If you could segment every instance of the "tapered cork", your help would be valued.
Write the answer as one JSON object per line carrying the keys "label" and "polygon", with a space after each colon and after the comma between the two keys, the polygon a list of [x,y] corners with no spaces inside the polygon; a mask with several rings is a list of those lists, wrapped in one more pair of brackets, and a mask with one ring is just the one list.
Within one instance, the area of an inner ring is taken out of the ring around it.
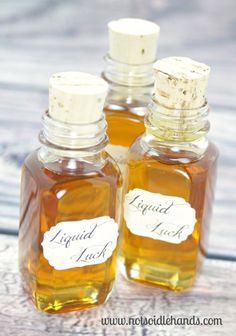
{"label": "tapered cork", "polygon": [[183,57],[169,57],[157,61],[154,65],[155,87],[154,100],[158,101],[160,104],[172,109],[191,109],[198,108],[204,105],[206,98],[206,93],[210,71],[210,67],[205,64],[197,62],[189,58]]}
{"label": "tapered cork", "polygon": [[145,64],[150,63],[155,61],[156,57],[156,53],[159,39],[160,27],[156,24],[152,22],[146,20],[130,18],[125,18],[114,21],[108,22],[109,36],[109,54],[111,58],[118,62],[132,65]]}
{"label": "tapered cork", "polygon": [[103,112],[103,108],[108,88],[108,84],[101,78],[86,73],[78,72],[63,72],[52,75],[49,81],[49,115],[54,119],[58,121],[75,124],[82,124],[94,122],[100,119]]}

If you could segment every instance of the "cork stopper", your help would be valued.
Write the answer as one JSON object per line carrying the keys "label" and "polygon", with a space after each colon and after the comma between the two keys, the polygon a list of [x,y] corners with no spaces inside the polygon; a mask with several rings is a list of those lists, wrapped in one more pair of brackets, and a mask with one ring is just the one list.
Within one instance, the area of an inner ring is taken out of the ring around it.
{"label": "cork stopper", "polygon": [[63,72],[52,75],[49,81],[49,115],[54,119],[61,122],[75,124],[80,124],[91,123],[97,121],[101,118],[103,112],[103,108],[108,88],[107,83],[101,78],[86,73],[78,72]]}
{"label": "cork stopper", "polygon": [[145,64],[150,63],[155,61],[156,57],[156,50],[157,50],[160,28],[157,24],[146,20],[130,18],[125,18],[114,21],[108,22],[109,36],[109,54],[112,59],[118,62],[133,65]]}
{"label": "cork stopper", "polygon": [[197,62],[187,57],[169,57],[157,61],[154,65],[155,87],[154,100],[158,101],[160,104],[169,108],[178,109],[193,109],[198,108],[204,105],[206,98],[206,93],[210,71],[210,67],[202,63]]}

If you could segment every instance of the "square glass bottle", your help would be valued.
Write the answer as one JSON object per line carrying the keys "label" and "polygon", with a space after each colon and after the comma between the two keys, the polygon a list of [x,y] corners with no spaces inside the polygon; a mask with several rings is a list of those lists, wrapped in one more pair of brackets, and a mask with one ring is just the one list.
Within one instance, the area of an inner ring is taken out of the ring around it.
{"label": "square glass bottle", "polygon": [[205,97],[210,68],[204,64],[182,57],[170,57],[156,62],[154,66],[155,74],[155,93],[145,118],[145,125],[146,131],[132,144],[128,158],[127,183],[125,188],[124,219],[123,226],[122,249],[120,261],[122,272],[130,279],[147,284],[161,286],[174,290],[184,290],[192,285],[196,274],[198,262],[198,254],[201,249],[200,240],[200,235],[203,226],[209,225],[212,209],[218,152],[214,144],[208,141],[206,135],[209,129],[209,122],[207,118],[209,110]]}
{"label": "square glass bottle", "polygon": [[68,72],[53,75],[50,80],[49,97],[49,110],[43,115],[43,129],[40,134],[40,139],[42,146],[27,157],[23,165],[21,185],[20,219],[19,238],[19,266],[23,284],[38,309],[50,313],[60,313],[93,307],[106,301],[112,289],[115,278],[119,213],[118,213],[121,184],[120,172],[113,160],[104,150],[107,143],[105,116],[102,111],[107,89],[107,83],[98,77],[82,73]]}

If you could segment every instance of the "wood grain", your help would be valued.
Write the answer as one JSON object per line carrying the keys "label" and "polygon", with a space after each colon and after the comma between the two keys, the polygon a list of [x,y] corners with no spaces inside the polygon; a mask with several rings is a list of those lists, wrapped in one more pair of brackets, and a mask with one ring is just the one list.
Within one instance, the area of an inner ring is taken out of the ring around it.
{"label": "wood grain", "polygon": [[48,78],[52,72],[68,70],[81,70],[99,74],[103,66],[103,56],[107,50],[107,22],[115,18],[133,16],[146,18],[158,22],[161,27],[161,36],[158,57],[173,55],[185,55],[210,64],[213,68],[209,88],[209,98],[212,108],[211,117],[212,125],[211,136],[218,146],[221,152],[215,205],[208,250],[210,254],[225,258],[236,258],[236,226],[231,224],[235,222],[236,180],[236,163],[235,154],[236,140],[236,116],[235,112],[236,100],[235,76],[236,64],[235,24],[236,20],[236,0],[213,1],[195,0],[191,1],[185,0],[152,0],[147,2],[140,0],[127,1],[123,0],[95,0],[91,6],[86,0],[43,0],[39,1],[25,0],[18,2],[11,0],[1,0],[0,5],[0,149],[0,230],[18,230],[19,185],[20,165],[29,151],[38,146],[37,137],[42,112],[47,108],[47,92]]}
{"label": "wood grain", "polygon": [[[236,0],[225,0],[221,2],[212,0],[152,0],[148,1],[138,0],[94,0],[93,3],[86,0],[20,0],[0,0],[0,231],[17,232],[18,224],[19,189],[20,166],[28,152],[38,146],[37,134],[41,126],[40,122],[41,114],[47,107],[47,93],[48,77],[56,71],[77,70],[99,74],[103,66],[103,56],[107,50],[107,36],[106,23],[112,19],[123,17],[139,17],[152,20],[161,25],[161,36],[158,57],[174,55],[185,55],[210,64],[212,69],[209,91],[209,100],[212,106],[211,119],[212,127],[211,136],[218,146],[221,152],[215,205],[208,250],[209,254],[214,257],[236,260],[236,228],[235,224],[236,212],[235,208],[236,196],[236,160],[235,156],[236,140],[236,88],[235,84],[236,60],[235,28],[236,24]],[[21,288],[17,268],[17,238],[7,235],[0,235],[0,335],[36,336],[111,335],[152,335],[165,336],[232,335],[236,334],[236,293],[235,289],[236,275],[236,262],[205,259],[194,288],[184,293],[174,293],[129,283],[118,275],[115,289],[110,299],[104,306],[85,312],[56,316],[38,313],[27,299]],[[222,317],[223,326],[200,327],[188,326],[183,327],[177,326],[101,326],[101,317],[121,317],[158,316],[162,314],[172,314],[176,317],[189,317],[194,315],[201,317]]]}
{"label": "wood grain", "polygon": [[[234,335],[236,331],[235,317],[236,311],[236,293],[235,289],[236,275],[236,263],[228,261],[203,260],[202,267],[194,287],[190,290],[182,293],[174,293],[128,282],[118,274],[115,289],[107,303],[103,306],[83,312],[60,315],[51,315],[37,312],[27,298],[21,288],[17,268],[17,238],[8,236],[0,235],[0,275],[1,279],[0,288],[0,334],[6,336],[15,334],[19,336],[38,335],[100,335],[158,335],[162,336],[173,335],[196,336],[200,334],[209,336],[214,335]],[[151,317],[155,315],[172,315],[176,317],[190,317],[194,315],[201,318],[216,317],[222,319],[223,326],[113,326],[102,326],[100,318],[111,317],[138,317],[142,316]]]}

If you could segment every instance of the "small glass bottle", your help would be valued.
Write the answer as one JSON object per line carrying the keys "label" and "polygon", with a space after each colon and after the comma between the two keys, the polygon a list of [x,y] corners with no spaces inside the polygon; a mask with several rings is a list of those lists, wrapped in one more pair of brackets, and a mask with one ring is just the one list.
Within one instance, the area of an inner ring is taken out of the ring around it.
{"label": "small glass bottle", "polygon": [[19,237],[19,266],[23,284],[38,309],[50,313],[61,313],[93,307],[103,303],[109,296],[115,279],[118,229],[118,213],[121,182],[119,170],[113,160],[104,149],[107,144],[106,123],[103,111],[103,107],[107,90],[107,83],[98,77],[82,73],[72,72],[66,72],[53,75],[50,79],[49,98],[49,110],[43,116],[43,129],[40,134],[40,139],[42,147],[30,154],[26,159],[23,166],[21,184],[20,220]]}
{"label": "small glass bottle", "polygon": [[155,74],[155,93],[145,118],[146,132],[135,140],[131,148],[128,160],[127,184],[124,208],[123,239],[121,256],[120,260],[122,272],[130,279],[147,284],[161,286],[174,290],[182,290],[191,286],[196,275],[197,267],[198,253],[201,249],[199,240],[202,228],[208,225],[211,216],[218,152],[216,148],[206,137],[209,130],[209,123],[207,119],[209,108],[205,97],[210,68],[204,64],[182,57],[170,57],[156,62],[154,66]]}
{"label": "small glass bottle", "polygon": [[112,21],[108,24],[109,34],[109,51],[105,58],[106,63],[106,67],[102,75],[105,80],[109,83],[109,92],[106,101],[104,110],[108,124],[108,130],[109,144],[107,148],[108,152],[112,155],[123,171],[125,166],[128,149],[136,137],[143,133],[144,129],[143,118],[153,90],[154,77],[153,74],[153,63],[155,60],[160,28],[152,22],[139,19],[120,19],[116,21]]}

